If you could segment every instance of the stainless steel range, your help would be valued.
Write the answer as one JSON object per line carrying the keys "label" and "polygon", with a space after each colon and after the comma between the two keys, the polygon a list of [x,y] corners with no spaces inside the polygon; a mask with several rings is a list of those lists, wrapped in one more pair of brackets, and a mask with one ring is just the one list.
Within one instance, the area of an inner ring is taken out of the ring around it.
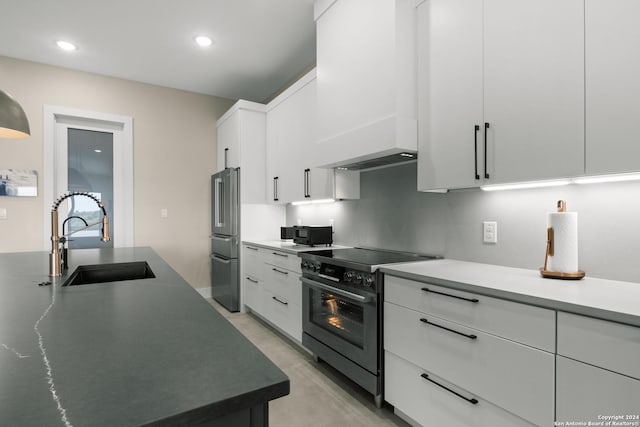
{"label": "stainless steel range", "polygon": [[312,351],[315,357],[328,363],[351,379],[373,395],[377,407],[381,407],[383,399],[382,348],[382,304],[383,274],[378,271],[380,266],[393,263],[430,260],[438,257],[401,252],[362,248],[345,248],[304,252],[300,253],[302,272],[303,300],[302,304],[303,320],[303,345]]}

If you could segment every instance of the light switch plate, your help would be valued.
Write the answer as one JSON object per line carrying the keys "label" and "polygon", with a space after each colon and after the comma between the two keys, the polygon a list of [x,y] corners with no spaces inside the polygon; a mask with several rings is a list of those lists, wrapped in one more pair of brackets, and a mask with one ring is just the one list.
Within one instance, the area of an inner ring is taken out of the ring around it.
{"label": "light switch plate", "polygon": [[497,221],[483,221],[483,243],[497,243]]}
{"label": "light switch plate", "polygon": [[7,219],[7,209],[5,208],[0,208],[0,220],[3,220]]}

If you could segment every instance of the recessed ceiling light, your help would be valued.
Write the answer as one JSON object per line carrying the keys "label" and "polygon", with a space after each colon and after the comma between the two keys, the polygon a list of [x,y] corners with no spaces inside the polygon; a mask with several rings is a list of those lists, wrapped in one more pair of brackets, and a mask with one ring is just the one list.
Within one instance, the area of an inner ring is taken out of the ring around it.
{"label": "recessed ceiling light", "polygon": [[72,51],[77,50],[77,46],[72,43],[65,41],[64,41],[61,40],[56,43],[61,49],[68,51]]}
{"label": "recessed ceiling light", "polygon": [[201,35],[194,38],[195,41],[199,46],[206,47],[211,45],[212,43],[212,39],[206,36]]}

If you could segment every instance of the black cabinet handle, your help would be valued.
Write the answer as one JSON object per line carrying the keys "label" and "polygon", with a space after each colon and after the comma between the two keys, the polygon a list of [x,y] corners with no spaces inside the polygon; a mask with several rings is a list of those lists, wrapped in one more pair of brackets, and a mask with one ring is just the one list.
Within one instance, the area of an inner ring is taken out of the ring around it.
{"label": "black cabinet handle", "polygon": [[489,122],[485,122],[484,127],[484,172],[485,170],[484,178],[489,180],[490,176],[487,169],[487,132],[490,126]]}
{"label": "black cabinet handle", "polygon": [[440,387],[457,396],[472,404],[476,405],[478,402],[478,400],[474,398],[468,398],[453,390],[437,382],[430,378],[427,374],[423,373],[421,377]]}
{"label": "black cabinet handle", "polygon": [[474,298],[473,299],[467,298],[462,297],[450,294],[432,290],[428,288],[424,287],[420,289],[425,292],[432,293],[449,297],[466,301],[474,303],[478,303],[479,301],[478,299]]}
{"label": "black cabinet handle", "polygon": [[272,252],[273,255],[276,255],[282,257],[288,258],[288,255],[286,254],[284,254],[276,252]]}
{"label": "black cabinet handle", "polygon": [[478,133],[480,129],[480,125],[475,125],[474,128],[474,147],[475,159],[474,163],[475,169],[475,179],[478,180],[480,179],[480,175],[478,173],[478,143],[477,139],[478,137]]}
{"label": "black cabinet handle", "polygon": [[289,273],[287,271],[283,271],[276,268],[272,268],[272,270],[279,273],[284,275],[288,275]]}
{"label": "black cabinet handle", "polygon": [[255,248],[250,246],[246,246],[246,248],[251,250],[258,251],[258,248]]}
{"label": "black cabinet handle", "polygon": [[252,278],[247,276],[246,279],[250,281],[251,282],[256,283],[254,284],[260,283],[257,280],[253,279]]}
{"label": "black cabinet handle", "polygon": [[288,302],[284,301],[281,300],[274,296],[272,296],[272,299],[284,305],[288,305]]}
{"label": "black cabinet handle", "polygon": [[229,148],[225,148],[224,151],[224,168],[226,169],[228,166],[228,154]]}
{"label": "black cabinet handle", "polygon": [[278,201],[279,200],[278,195],[278,183],[279,177],[274,177],[273,180],[273,199],[274,201]]}
{"label": "black cabinet handle", "polygon": [[465,337],[473,340],[477,339],[477,336],[472,334],[465,334],[461,332],[449,328],[429,321],[425,318],[421,318],[420,321],[426,324],[445,330]]}
{"label": "black cabinet handle", "polygon": [[307,198],[311,197],[310,192],[310,169],[305,169],[304,172],[304,197]]}

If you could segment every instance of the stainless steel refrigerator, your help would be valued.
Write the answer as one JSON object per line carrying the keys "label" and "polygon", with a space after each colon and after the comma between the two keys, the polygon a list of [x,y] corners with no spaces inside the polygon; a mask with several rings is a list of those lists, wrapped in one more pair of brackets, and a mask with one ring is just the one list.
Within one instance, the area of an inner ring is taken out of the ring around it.
{"label": "stainless steel refrigerator", "polygon": [[240,221],[240,204],[239,191],[240,177],[239,168],[228,168],[211,176],[212,215],[211,220],[211,275],[212,297],[230,311],[235,312],[239,311],[240,283],[239,243]]}

